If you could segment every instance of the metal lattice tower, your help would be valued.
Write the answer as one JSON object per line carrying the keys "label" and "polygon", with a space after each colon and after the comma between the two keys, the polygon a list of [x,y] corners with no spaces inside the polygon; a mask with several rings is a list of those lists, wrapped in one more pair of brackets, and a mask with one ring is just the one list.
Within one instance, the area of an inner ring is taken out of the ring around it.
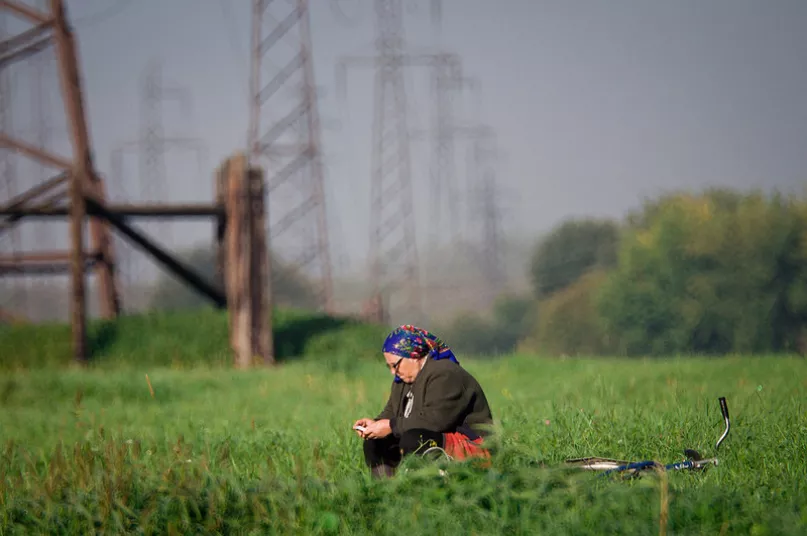
{"label": "metal lattice tower", "polygon": [[[430,71],[430,88],[432,100],[431,148],[432,152],[430,168],[431,188],[430,194],[431,200],[430,219],[434,220],[430,227],[430,241],[433,247],[447,237],[451,244],[456,243],[461,232],[460,219],[458,212],[461,190],[457,183],[455,155],[456,138],[455,133],[455,94],[464,87],[461,60],[459,55],[444,50],[442,38],[442,0],[431,0],[430,5],[432,25],[435,37],[435,45],[439,52],[433,56]],[[447,236],[441,233],[442,229],[447,229]]]}
{"label": "metal lattice tower", "polygon": [[[124,301],[127,305],[132,303],[133,294],[140,294],[135,287],[137,279],[137,253],[131,244],[121,236],[117,235],[113,237],[115,246],[119,276],[122,286],[121,290],[124,296]],[[113,149],[111,154],[109,199],[118,202],[134,197],[135,188],[129,185],[124,171],[123,158],[126,145]]]}
{"label": "metal lattice tower", "polygon": [[[170,200],[170,191],[165,157],[172,151],[180,149],[195,153],[198,172],[205,173],[206,149],[204,142],[200,138],[166,135],[164,120],[164,104],[173,101],[177,103],[184,116],[189,117],[192,111],[190,92],[187,88],[166,84],[163,78],[163,67],[160,61],[152,59],[146,67],[141,78],[139,140],[121,144],[112,151],[110,168],[115,189],[112,198],[126,199],[139,193],[141,202],[164,204]],[[124,240],[118,239],[119,261],[129,304],[135,302],[142,293],[137,287],[153,274],[147,268],[151,260],[137,252]],[[166,246],[172,247],[173,235],[170,222],[160,221],[141,224],[148,231],[150,235],[159,237],[159,241]],[[129,150],[138,150],[137,179],[127,180],[124,165],[124,154]]]}
{"label": "metal lattice tower", "polygon": [[441,184],[447,187],[449,198],[441,204],[451,222],[449,238],[453,244],[463,244],[474,237],[470,228],[471,222],[476,219],[474,212],[468,210],[472,202],[468,195],[474,185],[473,174],[473,161],[468,159],[465,172],[461,176],[456,174],[455,148],[460,141],[473,143],[477,140],[489,138],[493,133],[489,126],[479,126],[478,114],[481,107],[478,103],[473,103],[469,114],[472,119],[470,123],[478,126],[468,126],[468,121],[458,121],[458,97],[469,91],[471,96],[478,99],[480,94],[480,83],[477,78],[464,76],[459,56],[448,53],[444,53],[438,56],[432,67],[436,122],[432,134],[434,151],[432,165],[437,178],[443,177]]}
{"label": "metal lattice tower", "polygon": [[[36,103],[31,105],[36,112],[31,130],[40,132],[18,137],[20,130],[10,132],[4,129],[0,134],[0,145],[52,169],[61,170],[58,174],[32,185],[12,199],[1,199],[0,210],[6,218],[2,227],[9,228],[24,218],[49,214],[69,219],[69,250],[26,252],[15,257],[0,259],[0,275],[9,276],[47,275],[70,273],[69,298],[74,354],[81,361],[86,360],[86,271],[95,272],[100,315],[110,319],[119,313],[120,305],[115,278],[114,253],[110,244],[108,226],[100,215],[88,213],[87,207],[104,207],[104,184],[95,172],[89,132],[85,114],[81,71],[79,66],[78,49],[63,0],[49,0],[44,8],[21,2],[1,1],[0,9],[15,16],[23,25],[19,32],[2,42],[2,67],[7,68],[12,62],[22,62],[53,45],[57,60],[55,66],[59,76],[59,85],[73,158],[67,158],[29,141],[24,137],[46,139],[47,124],[46,115]],[[46,94],[34,88],[26,95],[33,100]],[[89,242],[85,237],[85,223],[89,228]],[[69,207],[62,204],[69,199]],[[47,304],[53,310],[54,303]],[[32,173],[29,180],[35,180]]]}
{"label": "metal lattice tower", "polygon": [[[0,68],[0,132],[14,133],[13,108],[14,85],[11,72],[9,68]],[[7,148],[0,148],[0,201],[14,198],[19,190],[16,162],[16,157],[13,151]],[[24,300],[25,295],[23,286],[17,281],[6,278],[0,278],[0,310],[18,311]],[[20,231],[17,227],[5,228],[0,221],[0,252],[7,255],[20,255],[22,247]],[[0,41],[5,39],[10,35],[7,31],[7,13],[0,11]]]}
{"label": "metal lattice tower", "polygon": [[479,236],[475,252],[486,284],[487,303],[491,305],[503,288],[505,280],[502,255],[501,226],[501,218],[495,161],[497,152],[495,135],[489,127],[479,127],[476,131],[477,135],[473,139],[469,158],[472,186],[470,190],[474,201],[470,205],[472,214],[469,214],[470,236]]}
{"label": "metal lattice tower", "polygon": [[[141,82],[140,121],[140,160],[138,166],[138,173],[140,180],[140,193],[142,202],[166,202],[169,198],[165,160],[166,147],[163,120],[163,108],[164,100],[171,96],[172,91],[163,85],[162,66],[159,61],[152,60],[144,71]],[[145,227],[152,236],[158,236],[164,245],[172,246],[171,222],[148,222]],[[146,263],[144,258],[134,266],[133,252],[129,250],[127,262],[129,268],[135,268],[129,277],[142,278],[147,276]],[[185,92],[180,90],[176,92],[187,109]]]}
{"label": "metal lattice tower", "polygon": [[[31,72],[32,90],[30,100],[30,114],[33,130],[33,140],[38,147],[47,148],[51,145],[53,126],[52,108],[48,89],[57,83],[53,68],[54,59],[52,49],[48,47],[31,57],[27,65]],[[60,246],[59,241],[53,239],[54,230],[64,226],[44,221],[36,221],[31,223],[33,240],[40,248],[52,250]],[[31,180],[25,187],[31,187],[48,178],[48,169],[39,162],[31,161]],[[28,283],[41,292],[44,289],[53,290],[57,288],[51,278],[44,277],[33,280],[29,279]],[[37,314],[41,314],[41,306],[29,301],[28,312],[31,317]],[[45,12],[48,8],[49,0],[39,0],[33,4]]]}
{"label": "metal lattice tower", "polygon": [[[163,117],[163,96],[162,67],[159,62],[153,61],[147,67],[142,80],[141,93],[140,128],[141,154],[141,160],[139,168],[141,179],[141,193],[143,201],[152,202],[166,201],[168,197],[168,190],[166,180],[166,174]],[[159,229],[160,237],[171,238],[164,234],[169,229]]]}
{"label": "metal lattice tower", "polygon": [[[444,254],[453,256],[461,253],[463,244],[467,241],[467,211],[470,183],[467,172],[461,175],[457,174],[456,150],[458,141],[472,139],[480,135],[477,129],[468,127],[458,121],[460,109],[458,99],[466,89],[478,90],[478,81],[464,76],[461,58],[456,53],[442,51],[429,56],[429,68],[432,103],[432,121],[429,130],[416,132],[418,138],[428,139],[431,151],[430,168],[429,240],[431,249],[448,244]],[[424,282],[427,287],[441,286],[439,272],[434,270],[434,280]]]}
{"label": "metal lattice tower", "polygon": [[461,70],[460,59],[456,54],[444,53],[436,56],[431,71],[431,87],[433,107],[431,183],[431,204],[430,218],[434,222],[430,224],[431,242],[440,242],[445,237],[439,235],[444,226],[448,232],[448,238],[451,243],[455,243],[459,232],[458,215],[456,211],[459,191],[456,183],[455,162],[455,154],[454,93],[460,88]]}
{"label": "metal lattice tower", "polygon": [[[252,59],[250,102],[251,119],[248,144],[251,163],[265,168],[267,177],[270,252],[308,274],[318,283],[321,307],[327,312],[333,311],[332,271],[325,196],[320,123],[313,66],[308,0],[253,0]],[[264,72],[269,73],[264,84]]]}
{"label": "metal lattice tower", "polygon": [[[420,272],[413,201],[411,158],[404,74],[407,67],[424,67],[432,70],[433,88],[451,85],[443,82],[454,75],[460,64],[457,54],[438,52],[409,53],[406,49],[402,0],[374,0],[376,31],[374,56],[353,56],[341,58],[337,66],[337,87],[342,88],[347,66],[369,67],[374,70],[374,91],[371,172],[370,246],[369,251],[371,294],[367,307],[378,320],[386,320],[385,303],[395,290],[407,293],[402,307],[411,315],[422,315]],[[435,100],[434,121],[439,122],[442,136],[435,134],[442,142],[433,152],[435,160],[432,186],[441,189],[445,175],[450,173],[453,148],[448,146],[447,126],[451,123],[451,109],[441,97]],[[432,0],[432,20],[438,25],[441,17],[441,3],[437,0]],[[438,199],[428,209],[441,208]]]}
{"label": "metal lattice tower", "polygon": [[396,289],[406,293],[404,307],[415,314],[421,312],[420,279],[411,173],[411,159],[404,75],[404,69],[409,61],[407,57],[401,0],[375,0],[376,44],[372,138],[370,221],[370,272],[372,296],[383,300]]}
{"label": "metal lattice tower", "polygon": [[[47,89],[51,81],[52,51],[51,47],[35,47],[28,61],[17,65],[7,64],[0,67],[0,100],[2,131],[12,133],[16,132],[39,147],[47,148],[51,137],[51,108]],[[52,279],[48,277],[31,278],[19,273],[14,278],[3,278],[4,294],[3,306],[29,318],[48,316],[59,308],[49,299],[47,291],[53,290]],[[40,220],[28,223],[27,230],[10,222],[0,222],[0,252],[22,259],[24,249],[29,252],[55,249],[59,246],[53,240],[53,225]],[[0,199],[10,199],[19,193],[37,185],[48,177],[47,168],[34,159],[21,164],[20,157],[8,149],[2,149],[3,183],[0,187]],[[0,41],[12,36],[7,13],[4,9],[0,14]],[[30,110],[29,122],[14,124],[13,116],[15,110],[20,111],[27,106]],[[36,0],[29,3],[34,9],[48,10],[48,0]],[[13,51],[16,45],[11,45],[5,52]],[[3,44],[16,41],[11,39]]]}

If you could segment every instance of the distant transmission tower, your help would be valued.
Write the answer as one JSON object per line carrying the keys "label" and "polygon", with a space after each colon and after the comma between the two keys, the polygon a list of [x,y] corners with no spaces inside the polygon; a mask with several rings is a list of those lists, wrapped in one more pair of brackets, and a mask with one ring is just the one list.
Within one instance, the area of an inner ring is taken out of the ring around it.
{"label": "distant transmission tower", "polygon": [[[141,183],[141,200],[147,202],[166,202],[169,197],[165,161],[166,145],[165,147],[163,120],[163,101],[170,91],[163,87],[161,63],[152,60],[144,72],[141,85],[140,131],[140,162],[138,167]],[[172,239],[171,225],[167,222],[152,223],[151,233],[170,246]],[[180,90],[179,99],[186,98],[186,93]],[[186,105],[182,100],[180,105]]]}
{"label": "distant transmission tower", "polygon": [[[163,81],[163,66],[158,60],[151,60],[143,72],[141,83],[139,140],[121,144],[114,149],[111,156],[112,181],[116,187],[118,197],[131,198],[139,190],[141,202],[164,204],[170,202],[170,191],[166,165],[166,155],[175,150],[183,150],[195,153],[198,173],[205,173],[206,151],[204,142],[200,138],[166,135],[164,124],[164,104],[171,101],[177,102],[186,117],[190,116],[192,109],[189,90],[183,87],[169,86]],[[119,240],[117,246],[120,250],[119,263],[127,292],[137,292],[135,286],[142,283],[151,275],[146,268],[148,260],[123,240]],[[162,221],[143,224],[144,228],[170,248],[173,238],[170,223]],[[137,150],[139,157],[136,177],[128,181],[124,169],[124,155],[129,150]],[[128,303],[137,302],[129,296]]]}
{"label": "distant transmission tower", "polygon": [[370,220],[370,244],[369,253],[371,296],[369,302],[378,320],[386,320],[385,310],[391,294],[397,290],[405,294],[403,308],[411,315],[416,316],[422,313],[420,272],[413,201],[410,143],[404,75],[405,68],[414,65],[431,66],[435,60],[433,54],[411,55],[407,53],[401,0],[374,0],[376,29],[375,56],[342,58],[337,67],[337,86],[343,86],[346,68],[351,65],[375,68],[372,136]]}
{"label": "distant transmission tower", "polygon": [[[137,253],[135,248],[126,240],[119,236],[112,236],[116,253],[119,280],[122,284],[121,292],[124,296],[124,302],[127,308],[131,307],[133,294],[140,294],[134,287],[137,280],[136,276],[137,266]],[[111,189],[108,196],[109,202],[119,202],[134,198],[135,186],[139,182],[136,178],[132,181],[135,185],[128,184],[123,164],[123,157],[127,146],[138,148],[137,142],[116,147],[111,153],[110,176],[107,181]]]}
{"label": "distant transmission tower", "polygon": [[444,50],[442,38],[442,0],[431,0],[430,7],[432,24],[437,52],[432,58],[430,72],[430,87],[432,102],[431,146],[432,150],[430,169],[431,185],[430,196],[431,200],[430,221],[430,240],[432,247],[447,238],[450,244],[456,244],[461,230],[460,219],[458,211],[462,189],[457,183],[455,155],[456,138],[455,111],[454,95],[465,87],[460,55]]}
{"label": "distant transmission tower", "polygon": [[433,132],[431,178],[431,218],[430,229],[432,242],[439,242],[446,237],[441,231],[445,227],[450,244],[456,243],[459,229],[458,215],[456,210],[459,192],[456,184],[455,165],[455,142],[454,103],[453,94],[460,88],[462,74],[460,60],[456,54],[443,53],[436,56],[431,71],[431,87],[433,102]]}
{"label": "distant transmission tower", "polygon": [[[327,312],[333,312],[332,270],[325,197],[320,124],[313,65],[308,0],[279,1],[253,0],[253,34],[250,107],[251,119],[248,145],[252,163],[264,167],[267,177],[270,248],[270,255],[280,255],[297,268],[313,274],[319,285],[321,307]],[[262,75],[264,71],[271,73],[264,84]]]}
{"label": "distant transmission tower", "polygon": [[384,296],[388,294],[395,278],[395,269],[400,267],[408,309],[419,313],[422,307],[420,292],[419,267],[411,176],[411,160],[403,63],[402,59],[406,52],[404,25],[401,0],[375,0],[377,69],[375,76],[373,122],[373,140],[371,186],[371,240],[370,244],[371,280],[374,295]]}
{"label": "distant transmission tower", "polygon": [[476,255],[486,286],[486,300],[490,306],[504,288],[505,278],[502,255],[501,220],[499,201],[499,191],[497,183],[495,163],[496,155],[496,144],[494,132],[489,127],[481,127],[477,129],[478,135],[473,138],[469,161],[469,167],[472,183],[471,192],[475,202],[471,204],[471,214],[468,221],[471,223],[470,236],[480,236],[476,250]]}

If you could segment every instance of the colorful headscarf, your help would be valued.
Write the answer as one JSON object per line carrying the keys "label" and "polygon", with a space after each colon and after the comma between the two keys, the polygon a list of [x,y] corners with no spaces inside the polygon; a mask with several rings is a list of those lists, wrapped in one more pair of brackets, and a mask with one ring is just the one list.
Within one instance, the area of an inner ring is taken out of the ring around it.
{"label": "colorful headscarf", "polygon": [[[412,325],[402,325],[391,332],[387,337],[383,345],[383,352],[406,358],[417,358],[427,356],[434,360],[448,359],[459,365],[459,362],[449,347],[437,337],[427,331]],[[394,382],[398,383],[402,381],[396,374]]]}

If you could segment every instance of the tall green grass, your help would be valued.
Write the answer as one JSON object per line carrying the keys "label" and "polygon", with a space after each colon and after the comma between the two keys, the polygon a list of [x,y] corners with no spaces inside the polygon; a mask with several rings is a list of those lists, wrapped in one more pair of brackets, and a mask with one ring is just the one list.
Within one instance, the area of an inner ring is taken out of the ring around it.
{"label": "tall green grass", "polygon": [[[7,371],[0,378],[0,533],[92,533],[449,534],[807,534],[807,417],[807,364],[799,359],[756,358],[641,360],[544,360],[527,356],[461,361],[484,385],[499,425],[492,468],[480,468],[471,463],[446,464],[447,475],[440,476],[435,463],[412,458],[392,481],[372,482],[363,466],[360,441],[349,429],[354,418],[373,415],[382,407],[391,381],[380,359],[326,359],[340,337],[322,341],[323,358],[295,360],[272,370],[239,371],[209,366],[209,352],[218,347],[214,335],[190,330],[174,335],[196,348],[188,355],[206,366],[171,368],[171,359],[142,354],[118,341],[109,347],[137,359],[124,369],[56,370],[40,369]],[[734,428],[720,451],[720,465],[701,474],[673,473],[626,481],[563,469],[564,459],[589,455],[668,462],[681,459],[684,447],[709,455],[722,428],[717,396],[727,396]],[[149,330],[131,338],[149,347]]]}

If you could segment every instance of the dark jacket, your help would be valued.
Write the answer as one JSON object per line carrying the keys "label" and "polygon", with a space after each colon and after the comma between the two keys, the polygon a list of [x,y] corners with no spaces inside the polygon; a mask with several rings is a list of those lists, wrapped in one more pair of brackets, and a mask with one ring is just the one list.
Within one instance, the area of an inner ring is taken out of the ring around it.
{"label": "dark jacket", "polygon": [[[490,432],[484,428],[491,426],[493,422],[491,411],[482,388],[473,376],[460,366],[448,359],[437,360],[429,359],[425,364],[412,384],[393,382],[389,399],[385,407],[376,419],[389,419],[393,435],[398,438],[408,429],[424,429],[440,433],[460,431],[472,439]],[[407,402],[411,399],[412,404],[407,417]]]}

